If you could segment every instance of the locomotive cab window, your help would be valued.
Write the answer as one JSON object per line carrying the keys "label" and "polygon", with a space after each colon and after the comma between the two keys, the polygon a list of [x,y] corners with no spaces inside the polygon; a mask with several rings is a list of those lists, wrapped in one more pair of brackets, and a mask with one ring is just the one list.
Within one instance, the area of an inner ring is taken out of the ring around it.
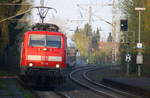
{"label": "locomotive cab window", "polygon": [[46,46],[49,47],[61,48],[61,37],[59,36],[49,36],[49,34],[46,38]]}
{"label": "locomotive cab window", "polygon": [[57,48],[61,48],[61,36],[51,35],[41,35],[31,34],[30,37],[29,46],[38,47],[38,46],[41,47],[50,47]]}
{"label": "locomotive cab window", "polygon": [[29,45],[34,47],[35,46],[45,46],[45,35],[30,35],[30,40]]}

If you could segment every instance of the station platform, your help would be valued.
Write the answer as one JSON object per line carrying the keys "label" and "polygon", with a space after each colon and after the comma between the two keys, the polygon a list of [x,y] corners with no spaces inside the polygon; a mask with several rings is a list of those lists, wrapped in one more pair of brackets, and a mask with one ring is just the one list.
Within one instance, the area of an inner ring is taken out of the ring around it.
{"label": "station platform", "polygon": [[143,98],[150,98],[150,78],[145,78],[141,77],[143,78],[136,77],[138,78],[134,78],[120,77],[105,77],[104,79],[103,77],[102,83],[104,83],[106,85],[119,89],[127,91],[132,92],[139,95],[146,96]]}

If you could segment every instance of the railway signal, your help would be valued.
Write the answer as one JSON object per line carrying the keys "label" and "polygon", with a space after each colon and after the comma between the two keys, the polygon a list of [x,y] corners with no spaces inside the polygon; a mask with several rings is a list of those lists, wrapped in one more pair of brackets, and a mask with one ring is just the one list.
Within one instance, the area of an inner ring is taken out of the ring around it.
{"label": "railway signal", "polygon": [[130,65],[129,64],[131,61],[131,54],[127,53],[125,59],[125,60],[127,63],[127,67],[126,74],[129,75],[129,71]]}
{"label": "railway signal", "polygon": [[120,31],[128,31],[128,20],[120,20]]}

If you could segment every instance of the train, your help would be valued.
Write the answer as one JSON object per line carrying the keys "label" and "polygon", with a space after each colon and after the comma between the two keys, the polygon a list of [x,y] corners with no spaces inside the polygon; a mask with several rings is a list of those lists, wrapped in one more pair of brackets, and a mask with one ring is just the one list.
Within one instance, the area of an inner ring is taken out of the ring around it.
{"label": "train", "polygon": [[[76,44],[71,40],[68,39],[67,42],[67,63],[70,69],[71,68],[75,68],[76,66],[76,64],[77,60],[76,60],[78,49],[76,48]],[[68,40],[69,40],[69,41],[68,42]]]}
{"label": "train", "polygon": [[25,76],[32,80],[37,81],[39,81],[39,77],[41,79],[43,79],[43,77],[47,77],[50,81],[55,80],[53,81],[59,80],[59,82],[62,82],[66,77],[66,71],[69,67],[71,64],[71,66],[75,66],[76,62],[76,51],[75,53],[76,48],[75,47],[69,48],[67,46],[67,39],[66,35],[60,32],[59,33],[59,28],[58,26],[54,24],[44,23],[38,23],[34,25],[30,31],[25,32],[25,33],[23,36],[23,40],[21,44],[20,67],[20,76]]}

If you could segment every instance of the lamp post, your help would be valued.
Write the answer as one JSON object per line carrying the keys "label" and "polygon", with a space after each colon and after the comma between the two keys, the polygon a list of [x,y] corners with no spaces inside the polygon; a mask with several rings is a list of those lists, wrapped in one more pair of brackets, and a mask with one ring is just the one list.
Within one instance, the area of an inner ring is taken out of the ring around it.
{"label": "lamp post", "polygon": [[140,35],[141,31],[141,24],[140,26],[141,22],[141,11],[144,11],[146,9],[143,7],[136,7],[135,10],[138,11],[139,11],[139,32],[138,39],[138,43],[142,42],[140,40],[140,39],[141,33]]}
{"label": "lamp post", "polygon": [[143,56],[140,50],[142,49],[141,36],[141,11],[143,11],[147,8],[141,7],[136,7],[135,10],[139,12],[139,27],[138,40],[137,46],[138,50],[137,59],[136,57],[136,62],[138,65],[138,76],[141,76],[141,66],[143,63]]}

